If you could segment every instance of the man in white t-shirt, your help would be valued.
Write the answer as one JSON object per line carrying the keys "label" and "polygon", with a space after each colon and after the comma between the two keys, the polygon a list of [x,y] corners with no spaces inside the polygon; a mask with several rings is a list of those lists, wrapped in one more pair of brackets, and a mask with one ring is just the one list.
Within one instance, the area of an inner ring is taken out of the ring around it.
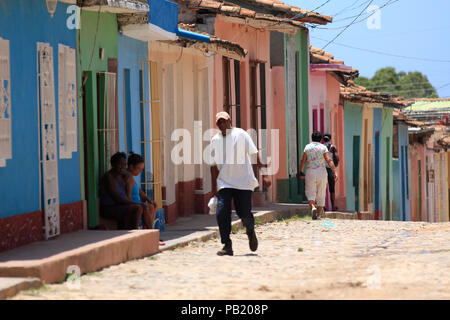
{"label": "man in white t-shirt", "polygon": [[[251,161],[251,156],[256,155],[258,168],[267,167],[262,163],[258,154],[258,150],[248,133],[240,128],[233,128],[229,114],[225,112],[219,112],[216,116],[216,124],[220,130],[211,140],[211,145],[213,152],[213,163],[211,167],[212,186],[212,190],[217,199],[216,217],[220,233],[221,241],[224,245],[223,249],[217,252],[218,255],[233,255],[232,242],[230,238],[231,228],[231,204],[233,200],[237,214],[245,227],[248,238],[251,251],[256,251],[258,246],[258,242],[254,228],[254,218],[251,211],[252,207],[252,191],[260,185],[255,177]],[[271,182],[268,176],[263,176],[263,183],[266,188],[270,187]]]}

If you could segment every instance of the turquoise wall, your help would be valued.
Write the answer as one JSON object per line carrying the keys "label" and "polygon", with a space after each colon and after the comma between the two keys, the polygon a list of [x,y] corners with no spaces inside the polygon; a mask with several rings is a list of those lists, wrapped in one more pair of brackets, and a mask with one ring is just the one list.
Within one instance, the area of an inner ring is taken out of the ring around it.
{"label": "turquoise wall", "polygon": [[[346,204],[347,210],[353,211],[358,209],[355,206],[355,191],[360,191],[355,189],[354,185],[353,166],[354,155],[353,152],[353,137],[357,136],[361,137],[362,133],[362,107],[360,106],[346,101],[344,104],[344,121],[345,143],[345,160],[346,198]],[[360,161],[360,154],[358,154],[356,158]]]}
{"label": "turquoise wall", "polygon": [[398,217],[396,217],[396,220],[405,221],[411,221],[410,212],[410,202],[409,165],[408,147],[409,145],[408,126],[404,123],[397,123],[398,141],[398,151],[399,155],[398,162],[398,173],[394,177],[394,189],[396,192],[395,185],[398,184],[398,194],[394,195],[396,200],[396,204],[398,207]]}
{"label": "turquoise wall", "polygon": [[401,186],[401,180],[400,163],[399,159],[397,159],[393,158],[392,163],[393,173],[394,177],[393,182],[393,191],[394,201],[395,205],[393,209],[394,211],[393,216],[393,220],[397,221],[401,221],[401,210],[402,208],[401,203],[402,203],[401,199],[402,195]]}
{"label": "turquoise wall", "polygon": [[381,210],[381,186],[380,184],[381,180],[380,176],[381,164],[381,141],[382,119],[382,108],[373,108],[373,135],[374,157],[374,198],[373,211]]}

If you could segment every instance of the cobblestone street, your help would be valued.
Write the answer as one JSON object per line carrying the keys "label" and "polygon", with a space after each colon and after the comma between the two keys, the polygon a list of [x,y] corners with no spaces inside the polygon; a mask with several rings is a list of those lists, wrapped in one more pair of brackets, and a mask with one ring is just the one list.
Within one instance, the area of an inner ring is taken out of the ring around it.
{"label": "cobblestone street", "polygon": [[250,252],[246,234],[240,231],[232,235],[234,256],[218,257],[215,252],[222,248],[219,239],[192,243],[186,247],[160,253],[156,255],[110,267],[98,272],[82,276],[79,290],[71,288],[65,283],[46,286],[42,289],[24,291],[12,299],[317,299],[450,299],[450,223],[432,224],[421,222],[366,221],[354,220],[331,220],[313,221],[308,218],[295,218],[258,226],[256,230],[259,241],[259,249],[254,253]]}

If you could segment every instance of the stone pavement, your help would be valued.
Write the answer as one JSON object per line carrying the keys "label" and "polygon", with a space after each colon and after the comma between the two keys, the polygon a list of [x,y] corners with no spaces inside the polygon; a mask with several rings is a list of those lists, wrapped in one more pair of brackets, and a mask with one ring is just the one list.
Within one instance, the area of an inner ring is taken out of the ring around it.
{"label": "stone pavement", "polygon": [[[149,256],[158,252],[158,230],[135,230],[133,231],[84,231],[61,235],[56,239],[38,242],[12,250],[0,253],[0,297],[10,297],[18,292],[36,286],[36,280],[40,280],[44,283],[62,282],[66,277],[67,268],[73,265],[77,266],[82,274],[93,272],[105,267],[138,258]],[[166,231],[161,236],[166,242],[165,246],[160,247],[161,251],[169,250],[184,246],[193,241],[205,241],[219,236],[215,216],[205,215],[194,215],[186,218],[180,218],[175,225],[166,225]],[[305,205],[286,204],[284,205],[277,204],[262,208],[255,208],[255,218],[258,223],[272,222],[280,217],[289,217],[295,215],[307,215],[309,211]],[[232,223],[236,228],[242,225],[240,221],[235,216]],[[22,277],[20,281],[12,281],[6,277]]]}
{"label": "stone pavement", "polygon": [[[39,290],[34,289],[21,292],[12,299],[229,299],[450,299],[450,223],[439,223],[356,220],[352,219],[342,220],[326,219],[313,222],[309,217],[293,218],[266,224],[259,224],[256,229],[260,245],[256,252],[250,252],[246,234],[238,230],[232,235],[234,256],[218,257],[215,252],[221,248],[220,240],[213,238],[205,242],[191,242],[183,247],[168,249],[156,255],[105,268],[101,271],[82,276],[76,286],[65,283],[47,286]],[[198,231],[190,231],[181,227],[167,232],[168,247],[173,245],[169,232],[187,232],[180,239]]]}
{"label": "stone pavement", "polygon": [[[193,241],[206,241],[214,238],[219,237],[218,229],[215,215],[201,215],[197,214],[189,217],[184,217],[178,218],[176,224],[166,226],[166,231],[160,235],[166,244],[165,246],[160,246],[161,251],[169,250],[186,245]],[[302,216],[310,215],[308,205],[288,204],[271,204],[263,208],[254,207],[253,210],[256,224],[262,224],[275,221],[280,218],[288,218],[295,215]],[[242,224],[237,215],[233,213],[232,218],[232,226],[235,228],[242,228]]]}

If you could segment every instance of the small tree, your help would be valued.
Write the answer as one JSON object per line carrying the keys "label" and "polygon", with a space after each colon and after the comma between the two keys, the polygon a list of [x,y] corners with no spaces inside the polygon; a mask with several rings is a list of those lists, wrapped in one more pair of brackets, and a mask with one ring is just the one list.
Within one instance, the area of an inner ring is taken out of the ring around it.
{"label": "small tree", "polygon": [[397,95],[409,98],[421,97],[432,98],[438,97],[436,90],[431,84],[426,76],[417,71],[405,73],[406,72],[401,71],[397,73],[393,67],[385,67],[377,71],[372,78],[360,77],[355,80],[356,83],[363,86],[372,91],[383,92]]}

